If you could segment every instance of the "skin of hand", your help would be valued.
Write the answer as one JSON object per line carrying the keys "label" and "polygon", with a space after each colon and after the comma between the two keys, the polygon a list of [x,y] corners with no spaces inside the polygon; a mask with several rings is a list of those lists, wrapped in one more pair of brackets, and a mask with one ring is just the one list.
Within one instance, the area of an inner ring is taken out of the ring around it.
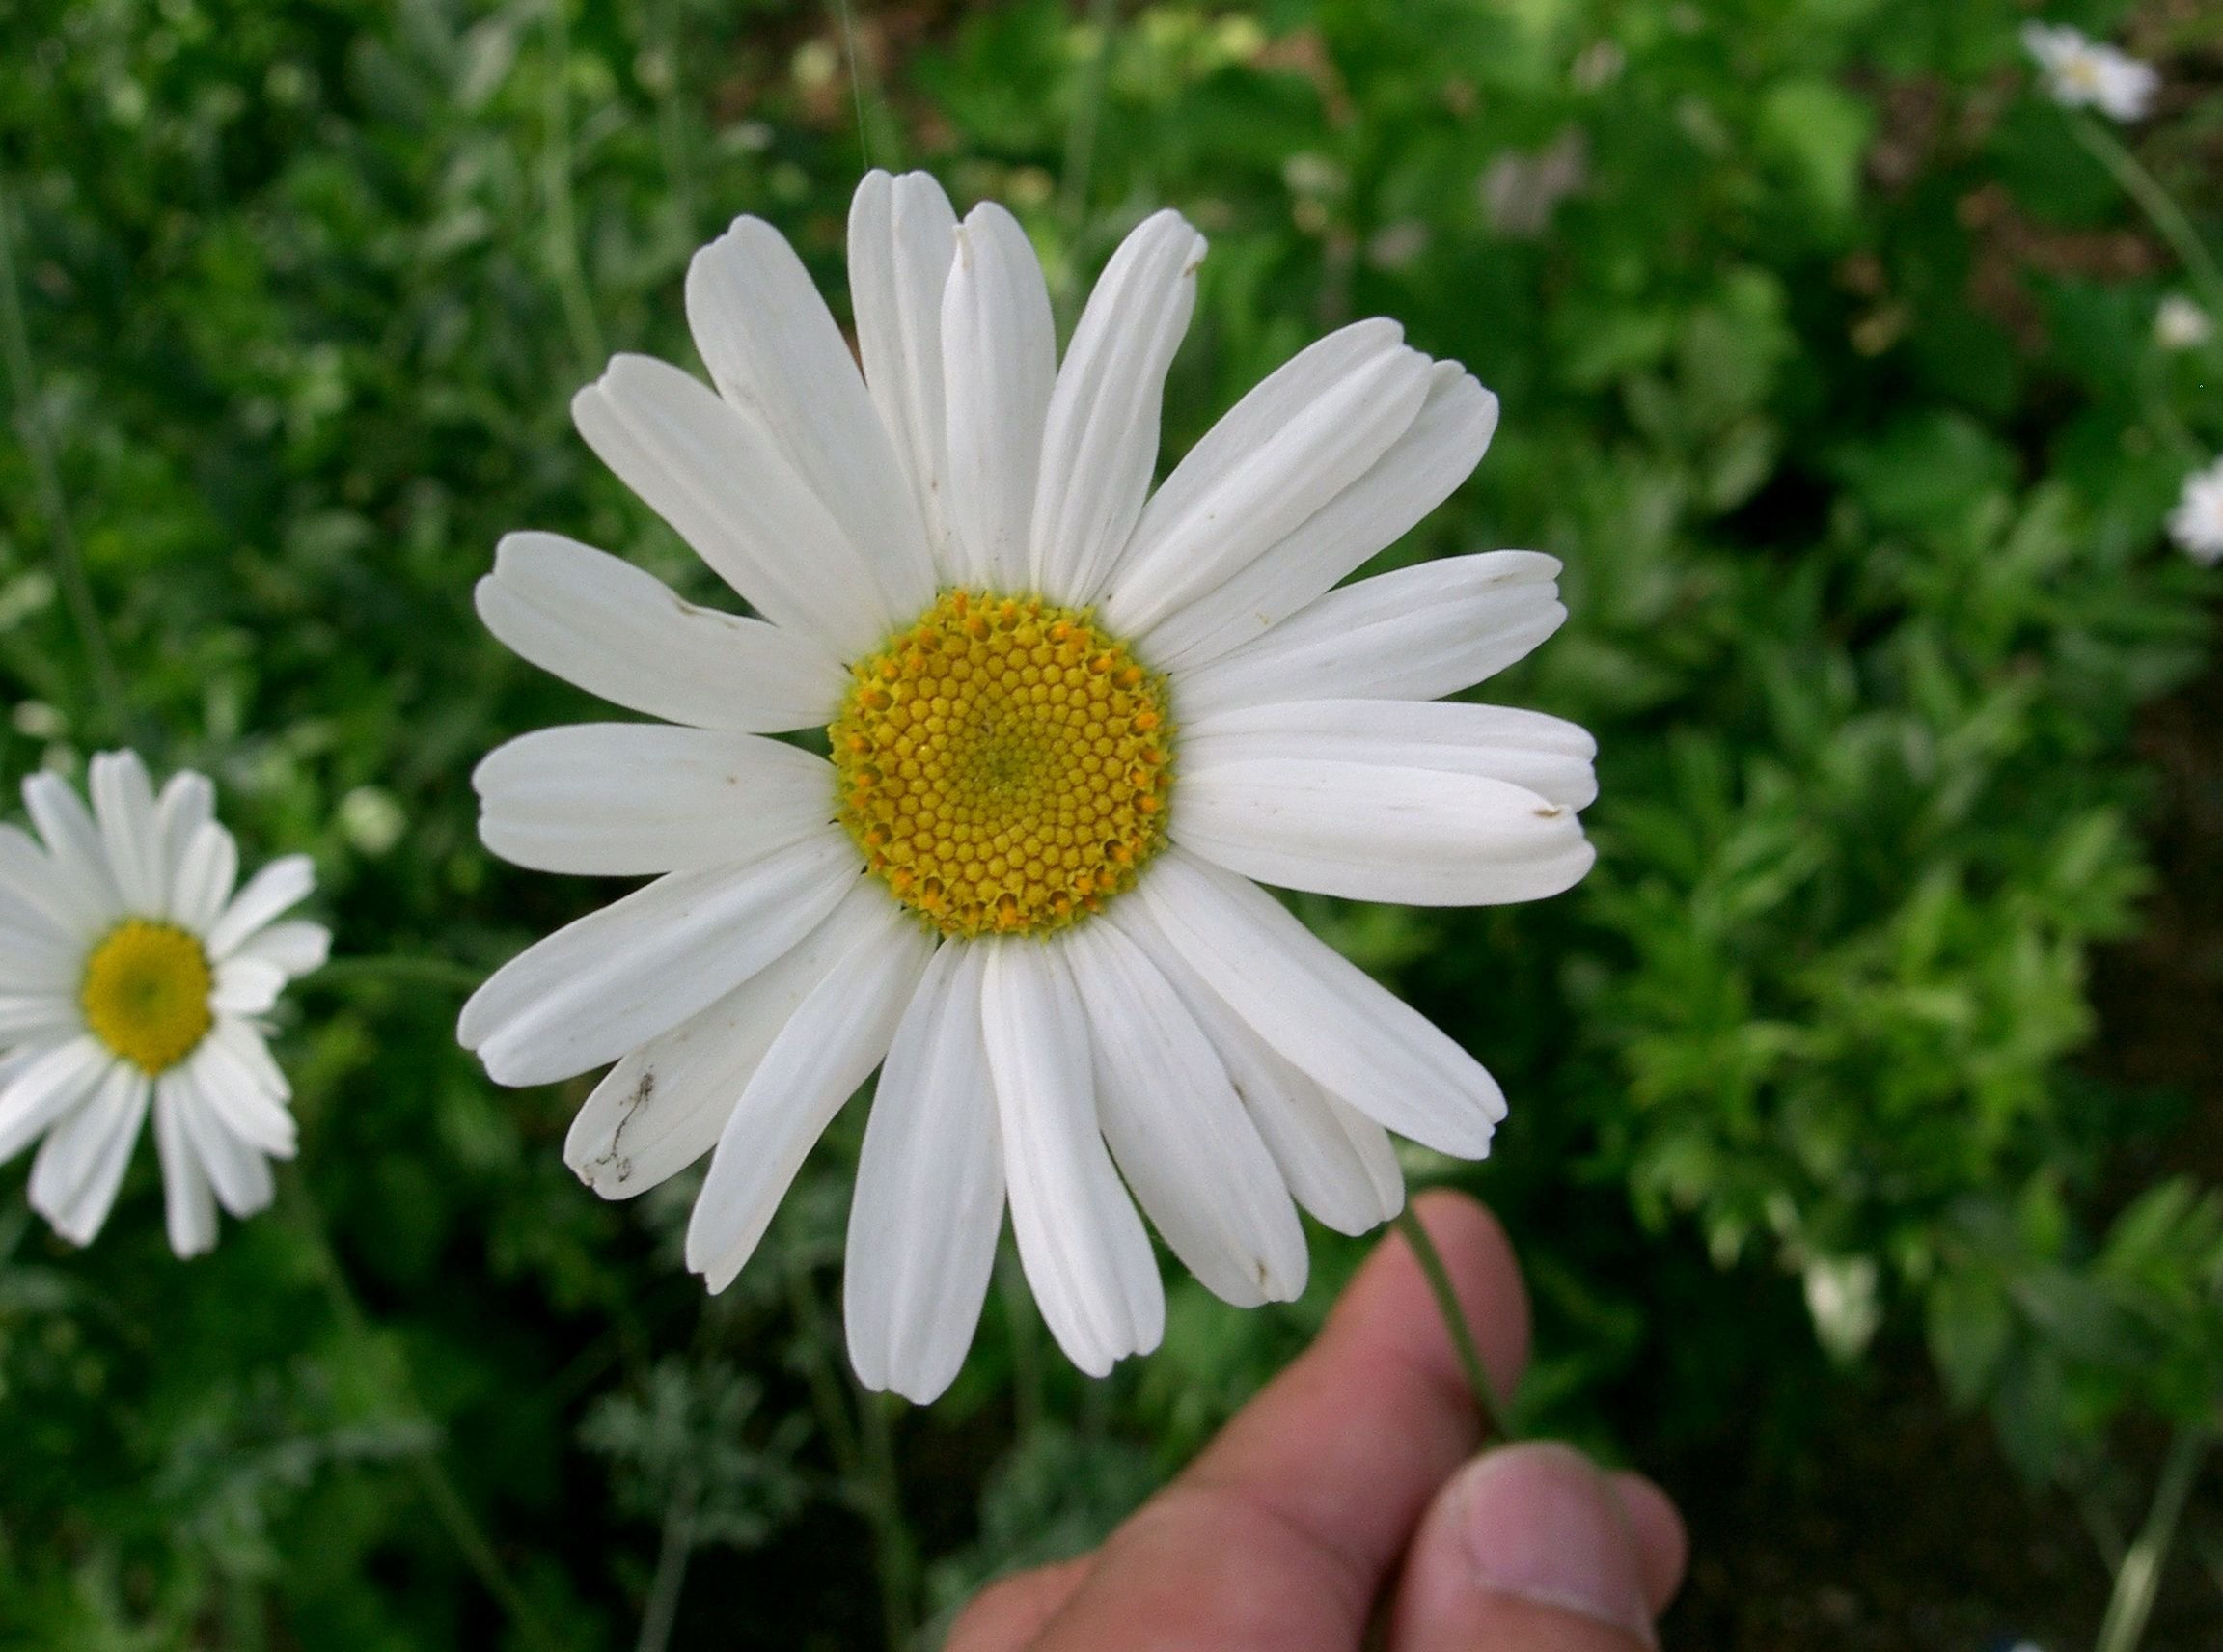
{"label": "skin of hand", "polygon": [[[1001,1580],[970,1603],[946,1642],[946,1652],[1641,1652],[1658,1644],[1653,1621],[1679,1588],[1688,1550],[1682,1521],[1663,1491],[1635,1473],[1604,1473],[1572,1448],[1546,1443],[1506,1446],[1473,1456],[1481,1426],[1444,1327],[1410,1246],[1392,1233],[1356,1274],[1313,1345],[1235,1417],[1197,1459],[1088,1556]],[[1443,1257],[1498,1393],[1511,1393],[1528,1359],[1529,1308],[1511,1247],[1496,1221],[1470,1198],[1441,1191],[1417,1198],[1414,1208]],[[1389,1591],[1386,1640],[1368,1638],[1385,1592]]]}

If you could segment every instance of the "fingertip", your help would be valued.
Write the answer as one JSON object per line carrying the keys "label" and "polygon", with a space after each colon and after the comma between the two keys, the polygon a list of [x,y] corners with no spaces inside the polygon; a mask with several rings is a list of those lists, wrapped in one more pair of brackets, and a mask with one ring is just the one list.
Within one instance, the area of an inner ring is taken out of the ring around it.
{"label": "fingertip", "polygon": [[1673,1501],[1663,1490],[1644,1475],[1625,1471],[1609,1475],[1610,1484],[1626,1511],[1639,1544],[1648,1597],[1655,1616],[1665,1610],[1679,1590],[1688,1560],[1688,1539],[1687,1528]]}
{"label": "fingertip", "polygon": [[1022,1652],[1035,1641],[1084,1581],[1094,1557],[1085,1556],[1007,1576],[988,1584],[961,1611],[943,1644],[943,1652]]}
{"label": "fingertip", "polygon": [[1397,1652],[1636,1652],[1658,1646],[1636,1534],[1609,1480],[1579,1453],[1554,1442],[1530,1442],[1498,1447],[1471,1461],[1441,1489],[1413,1536],[1392,1613],[1389,1645]]}

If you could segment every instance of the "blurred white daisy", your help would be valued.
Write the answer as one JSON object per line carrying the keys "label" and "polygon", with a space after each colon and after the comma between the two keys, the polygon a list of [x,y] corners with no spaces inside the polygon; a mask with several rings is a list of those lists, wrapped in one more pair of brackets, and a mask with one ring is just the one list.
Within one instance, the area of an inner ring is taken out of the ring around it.
{"label": "blurred white daisy", "polygon": [[[1443,560],[1331,590],[1444,500],[1483,455],[1496,399],[1458,367],[1410,350],[1390,321],[1360,321],[1302,351],[1229,411],[1153,493],[1163,381],[1192,311],[1203,239],[1171,210],[1145,220],[1112,257],[1059,365],[1043,273],[1017,221],[988,203],[960,224],[931,179],[872,174],[856,193],[848,252],[863,373],[796,255],[769,225],[745,217],[694,259],[688,317],[716,390],[662,362],[622,355],[573,404],[588,443],[764,618],[697,609],[627,564],[549,533],[508,537],[477,599],[488,626],[522,656],[611,701],[680,726],[597,723],[526,734],[477,771],[485,843],[517,864],[562,872],[661,876],[512,959],[465,1006],[458,1033],[499,1083],[542,1084],[615,1060],[569,1133],[567,1162],[605,1197],[636,1195],[710,1151],[687,1238],[688,1264],[722,1290],[744,1265],[816,1137],[883,1060],[851,1209],[844,1310],[861,1378],[925,1400],[952,1380],[976,1324],[1006,1199],[1025,1269],[1049,1325],[1077,1364],[1097,1374],[1161,1335],[1162,1285],[1134,1199],[1205,1285],[1239,1305],[1297,1296],[1307,1268],[1297,1205],[1352,1233],[1393,1216],[1404,1193],[1385,1126],[1449,1154],[1482,1156],[1504,1106],[1496,1084],[1448,1037],[1326,946],[1250,879],[1372,901],[1460,904],[1527,900],[1568,888],[1593,860],[1576,814],[1594,795],[1589,736],[1538,713],[1436,702],[1526,654],[1562,620],[1551,558],[1511,550]],[[763,735],[825,728],[830,758]]]}
{"label": "blurred white daisy", "polygon": [[2223,457],[2186,477],[2178,502],[2168,520],[2168,533],[2183,552],[2201,565],[2213,565],[2223,559]]}
{"label": "blurred white daisy", "polygon": [[2020,34],[2026,49],[2044,69],[2049,95],[2060,104],[2071,107],[2091,106],[2119,123],[2139,120],[2147,114],[2160,80],[2153,67],[2102,42],[2096,42],[2072,27],[2047,25],[2033,21],[2025,24]]}
{"label": "blurred white daisy", "polygon": [[213,818],[214,787],[199,773],[178,772],[156,796],[136,753],[96,755],[90,766],[91,810],[59,776],[40,772],[23,782],[23,799],[39,837],[0,824],[0,1163],[44,1136],[28,1181],[31,1204],[72,1243],[88,1244],[107,1219],[151,1101],[165,1183],[169,1242],[180,1257],[206,1253],[216,1241],[216,1203],[239,1218],[263,1209],[273,1197],[268,1160],[294,1152],[288,1084],[267,1051],[261,1021],[288,980],[323,963],[329,933],[313,922],[273,922],[312,891],[313,867],[303,855],[275,860],[234,893],[238,856],[232,835]]}
{"label": "blurred white daisy", "polygon": [[2213,320],[2202,307],[2180,293],[2165,296],[2156,309],[2154,325],[2155,342],[2164,349],[2176,351],[2196,348],[2206,344],[2213,335]]}

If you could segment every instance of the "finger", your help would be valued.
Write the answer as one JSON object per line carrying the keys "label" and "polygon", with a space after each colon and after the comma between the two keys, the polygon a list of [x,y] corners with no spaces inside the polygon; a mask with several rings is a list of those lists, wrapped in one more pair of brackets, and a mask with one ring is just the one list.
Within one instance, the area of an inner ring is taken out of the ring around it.
{"label": "finger", "polygon": [[1062,1607],[1092,1567],[1093,1556],[1086,1556],[1014,1574],[992,1583],[966,1606],[943,1644],[943,1652],[1023,1652]]}
{"label": "finger", "polygon": [[[1218,1652],[1345,1652],[1358,1641],[1382,1583],[1436,1488],[1473,1448],[1480,1425],[1449,1339],[1418,1264],[1401,1237],[1390,1237],[1363,1264],[1313,1346],[1244,1410],[1196,1462],[1112,1537],[1088,1577],[1038,1641],[1040,1652],[1092,1652],[1105,1647],[1211,1646]],[[1469,1198],[1442,1193],[1423,1197],[1414,1206],[1445,1262],[1500,1393],[1511,1391],[1526,1360],[1527,1303],[1510,1247],[1495,1220]]]}
{"label": "finger", "polygon": [[[1390,1652],[1646,1652],[1656,1647],[1653,1564],[1619,1487],[1570,1446],[1531,1442],[1490,1451],[1460,1472],[1435,1499],[1413,1540],[1391,1618]],[[1662,1497],[1646,1518],[1674,1512]]]}
{"label": "finger", "polygon": [[1643,1475],[1625,1472],[1608,1476],[1638,1540],[1644,1566],[1647,1598],[1655,1617],[1664,1611],[1679,1589],[1688,1564],[1688,1539],[1685,1524],[1667,1494]]}

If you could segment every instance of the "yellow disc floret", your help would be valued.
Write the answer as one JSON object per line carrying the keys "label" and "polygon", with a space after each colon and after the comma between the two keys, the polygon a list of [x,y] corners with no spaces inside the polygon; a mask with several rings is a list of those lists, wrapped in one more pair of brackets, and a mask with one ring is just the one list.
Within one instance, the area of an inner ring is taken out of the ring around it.
{"label": "yellow disc floret", "polygon": [[1163,842],[1172,763],[1164,682],[1080,612],[1032,599],[951,590],[878,652],[852,667],[852,687],[829,733],[839,779],[839,816],[893,895],[949,936],[1040,933],[1095,911],[1127,884]]}
{"label": "yellow disc floret", "polygon": [[178,925],[130,918],[117,926],[94,948],[88,959],[79,1000],[88,1028],[115,1055],[153,1076],[176,1064],[196,1049],[213,1023],[208,1004],[213,977],[199,938]]}

